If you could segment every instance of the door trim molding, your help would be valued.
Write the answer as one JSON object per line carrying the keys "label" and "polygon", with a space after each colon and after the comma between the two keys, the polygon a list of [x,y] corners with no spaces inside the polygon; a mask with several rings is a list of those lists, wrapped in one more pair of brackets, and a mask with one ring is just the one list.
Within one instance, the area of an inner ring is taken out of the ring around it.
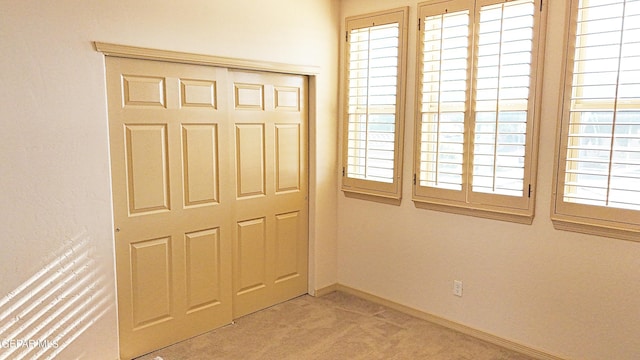
{"label": "door trim molding", "polygon": [[202,54],[157,49],[101,42],[94,42],[95,50],[107,56],[159,61],[224,67],[233,69],[252,70],[256,70],[268,72],[276,72],[300,75],[318,75],[321,67],[315,66],[290,64],[274,62],[257,61],[253,60],[222,57]]}

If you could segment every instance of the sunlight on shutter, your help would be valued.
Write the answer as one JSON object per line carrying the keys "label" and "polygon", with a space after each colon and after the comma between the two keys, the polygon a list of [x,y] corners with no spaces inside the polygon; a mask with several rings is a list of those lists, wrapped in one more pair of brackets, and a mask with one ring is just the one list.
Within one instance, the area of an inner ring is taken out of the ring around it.
{"label": "sunlight on shutter", "polygon": [[577,26],[567,150],[567,157],[563,201],[568,202],[627,209],[640,210],[640,0],[620,0],[594,1],[582,0],[579,4]]}
{"label": "sunlight on shutter", "polygon": [[394,23],[352,30],[350,34],[350,52],[348,84],[349,97],[348,116],[348,155],[346,176],[354,178],[390,183],[394,181],[394,156],[396,109],[399,45],[399,23]]}
{"label": "sunlight on shutter", "polygon": [[422,115],[420,161],[420,186],[436,187],[461,191],[463,182],[464,125],[467,95],[467,79],[469,35],[469,10],[426,17],[424,23],[422,96]]}
{"label": "sunlight on shutter", "polygon": [[474,100],[475,116],[472,189],[476,192],[515,196],[523,196],[524,188],[524,171],[530,77],[535,4],[532,0],[523,0],[482,7],[480,13]]}

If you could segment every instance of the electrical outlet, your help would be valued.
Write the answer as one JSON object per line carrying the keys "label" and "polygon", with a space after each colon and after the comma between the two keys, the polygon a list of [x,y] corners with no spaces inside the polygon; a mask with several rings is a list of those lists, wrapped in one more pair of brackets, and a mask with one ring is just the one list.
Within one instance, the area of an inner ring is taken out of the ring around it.
{"label": "electrical outlet", "polygon": [[453,294],[457,296],[462,297],[463,293],[463,282],[459,280],[454,280],[453,285]]}

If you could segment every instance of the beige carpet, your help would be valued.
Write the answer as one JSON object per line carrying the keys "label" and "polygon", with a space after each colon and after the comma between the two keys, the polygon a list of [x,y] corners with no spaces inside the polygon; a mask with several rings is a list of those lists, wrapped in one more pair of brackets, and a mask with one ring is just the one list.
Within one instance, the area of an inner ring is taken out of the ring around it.
{"label": "beige carpet", "polygon": [[138,358],[139,360],[254,359],[415,359],[450,360],[533,360],[533,358],[519,354],[393,310],[344,293],[335,292],[320,298],[303,296],[247,316],[240,318],[233,324]]}

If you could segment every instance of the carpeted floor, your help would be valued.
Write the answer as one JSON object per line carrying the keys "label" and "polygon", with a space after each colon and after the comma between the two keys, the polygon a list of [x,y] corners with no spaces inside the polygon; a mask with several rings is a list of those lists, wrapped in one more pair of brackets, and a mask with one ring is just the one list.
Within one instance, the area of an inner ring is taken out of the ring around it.
{"label": "carpeted floor", "polygon": [[303,296],[241,318],[233,324],[138,358],[138,360],[258,359],[262,360],[271,359],[398,359],[465,360],[535,360],[530,357],[510,351],[451,330],[341,292],[335,292],[319,298]]}

